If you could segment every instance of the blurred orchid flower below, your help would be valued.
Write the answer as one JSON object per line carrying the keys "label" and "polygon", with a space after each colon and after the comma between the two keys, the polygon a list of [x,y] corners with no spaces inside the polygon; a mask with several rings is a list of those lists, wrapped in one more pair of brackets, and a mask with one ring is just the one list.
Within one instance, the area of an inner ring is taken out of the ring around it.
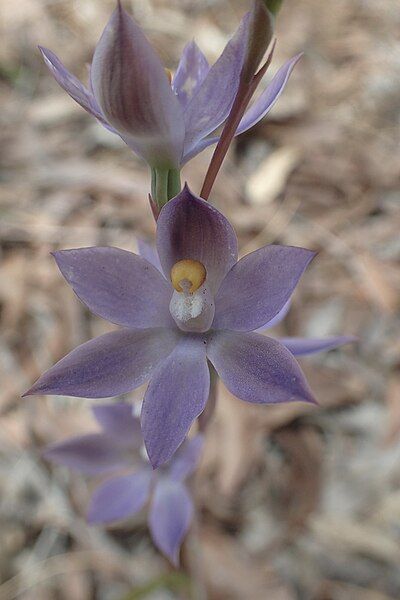
{"label": "blurred orchid flower below", "polygon": [[122,403],[99,405],[92,408],[95,417],[103,431],[76,437],[48,446],[44,453],[44,457],[53,462],[93,476],[110,476],[94,490],[88,513],[88,521],[92,524],[104,524],[128,518],[136,514],[150,501],[148,519],[149,528],[155,545],[177,566],[179,559],[180,545],[190,526],[194,510],[193,503],[184,482],[195,470],[199,461],[203,443],[203,438],[200,434],[186,441],[168,464],[154,472],[141,451],[143,442],[139,419],[132,415],[132,406]]}

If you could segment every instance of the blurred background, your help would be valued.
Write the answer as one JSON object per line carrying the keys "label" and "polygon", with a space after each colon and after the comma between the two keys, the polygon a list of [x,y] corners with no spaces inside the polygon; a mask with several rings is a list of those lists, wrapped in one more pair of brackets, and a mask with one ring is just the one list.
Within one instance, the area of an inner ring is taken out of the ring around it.
{"label": "blurred background", "polygon": [[[390,600],[400,599],[400,327],[399,323],[400,253],[400,6],[397,0],[286,0],[277,23],[278,44],[271,72],[300,50],[306,52],[277,106],[266,121],[236,141],[213,190],[212,201],[235,225],[243,254],[271,242],[305,246],[320,252],[298,286],[292,309],[276,334],[310,336],[356,334],[359,344],[300,360],[321,406],[313,409],[299,404],[277,407],[250,406],[232,398],[222,386],[203,461],[196,480],[197,523],[182,551],[182,570],[176,573],[151,545],[144,516],[107,528],[90,528],[84,520],[93,481],[46,463],[40,456],[44,445],[94,428],[88,400],[54,397],[19,397],[38,375],[78,344],[107,330],[108,324],[89,314],[63,280],[49,254],[54,249],[109,244],[135,251],[137,236],[153,239],[154,225],[147,202],[149,172],[119,139],[105,131],[59,88],[42,62],[36,44],[50,47],[84,82],[94,46],[115,4],[108,0],[0,0],[1,191],[0,196],[0,412],[0,600],[106,600],[200,598],[215,600]],[[143,26],[168,68],[175,69],[183,45],[194,37],[209,59],[214,61],[251,1],[241,0],[125,0],[125,5]],[[195,192],[199,192],[211,153],[209,149],[187,166],[184,175]]]}

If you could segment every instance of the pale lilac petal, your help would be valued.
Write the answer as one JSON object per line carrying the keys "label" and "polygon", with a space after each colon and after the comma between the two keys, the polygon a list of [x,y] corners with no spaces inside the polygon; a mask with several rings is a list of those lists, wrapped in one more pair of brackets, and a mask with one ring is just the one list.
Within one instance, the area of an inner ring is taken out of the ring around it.
{"label": "pale lilac petal", "polygon": [[268,337],[255,333],[239,333],[231,331],[221,331],[209,333],[207,348],[207,355],[213,364],[222,380],[230,392],[239,398],[249,402],[271,404],[293,401],[315,402],[314,398],[303,373],[294,357],[281,343]]}
{"label": "pale lilac petal", "polygon": [[[235,133],[236,136],[248,130],[255,125],[270,112],[284,90],[293,69],[303,54],[299,54],[290,60],[281,67],[273,78],[270,83],[260,96],[246,112],[241,121]],[[184,156],[181,162],[184,164],[208,147],[219,142],[219,136],[214,136],[216,135],[200,139],[193,145],[185,150]]]}
{"label": "pale lilac petal", "polygon": [[132,448],[140,448],[143,442],[140,425],[140,419],[133,414],[133,406],[130,404],[119,402],[117,403],[96,405],[92,407],[92,411],[97,421],[108,436],[115,440],[115,443]]}
{"label": "pale lilac petal", "polygon": [[124,466],[128,463],[121,450],[121,447],[115,444],[114,440],[102,433],[95,433],[68,439],[60,443],[50,445],[44,450],[43,457],[57,464],[62,465],[89,475],[94,475],[112,471]]}
{"label": "pale lilac petal", "polygon": [[187,490],[183,484],[179,482],[174,482],[165,478],[157,482],[151,505],[149,517],[149,526],[152,537],[155,544],[162,553],[167,556],[175,566],[179,566],[179,552],[181,544],[190,526],[193,517],[194,511],[193,503]]}
{"label": "pale lilac petal", "polygon": [[277,72],[270,83],[251,107],[247,110],[240,123],[236,132],[236,135],[243,133],[255,125],[270,112],[282,93],[295,66],[302,56],[302,54],[298,54],[283,65]]}
{"label": "pale lilac petal", "polygon": [[170,354],[176,343],[176,337],[172,330],[163,329],[131,330],[126,329],[118,331],[111,332],[82,344],[62,359],[41,376],[37,382],[23,395],[61,395],[91,398],[101,398],[114,396],[129,392],[147,381],[158,364]]}
{"label": "pale lilac petal", "polygon": [[208,73],[210,68],[207,59],[194,41],[187,43],[184,49],[177,69],[172,81],[172,88],[176,94],[182,107],[185,107],[191,99],[200,85],[203,81]]}
{"label": "pale lilac petal", "polygon": [[144,469],[133,474],[113,478],[106,481],[97,488],[92,497],[88,513],[88,519],[89,523],[107,523],[127,518],[132,516],[142,509],[148,499],[153,475],[150,469]]}
{"label": "pale lilac petal", "polygon": [[323,351],[334,349],[345,344],[357,341],[357,338],[353,336],[337,336],[323,339],[303,338],[282,338],[278,341],[285,346],[294,356],[299,356],[317,353]]}
{"label": "pale lilac petal", "polygon": [[182,165],[184,165],[208,147],[219,142],[219,136],[212,136],[201,139],[192,146],[192,148],[187,151],[184,155],[182,159]]}
{"label": "pale lilac petal", "polygon": [[233,38],[229,41],[220,57],[211,68],[208,74],[186,107],[184,112],[185,124],[185,134],[184,155],[188,154],[197,142],[220,126],[228,116],[238,89],[242,65],[246,53],[249,28],[249,14],[246,14]]}
{"label": "pale lilac petal", "polygon": [[267,323],[256,330],[257,332],[261,332],[276,326],[285,318],[289,311],[291,304],[291,299],[289,299],[284,305],[281,310],[277,313],[277,315],[267,322]]}
{"label": "pale lilac petal", "polygon": [[231,329],[241,331],[250,331],[261,327],[276,316],[289,299],[306,267],[315,255],[312,251],[306,249],[288,246],[269,245],[247,255],[234,265],[221,284],[219,291],[215,299],[216,310],[213,325],[213,329]]}
{"label": "pale lilac petal", "polygon": [[237,240],[235,232],[226,218],[216,209],[208,203],[192,194],[186,184],[181,193],[175,198],[167,203],[160,212],[157,224],[157,248],[165,275],[169,279],[172,266],[178,261],[184,259],[192,259],[200,261],[205,266],[207,273],[206,284],[214,294],[223,278],[237,260]]}
{"label": "pale lilac petal", "polygon": [[85,303],[92,312],[116,324],[132,328],[167,327],[173,323],[168,308],[172,293],[172,287],[154,266],[141,257],[125,250],[109,247],[93,247],[58,251],[53,253],[58,266],[66,280],[70,284],[81,301]]}
{"label": "pale lilac petal", "polygon": [[183,337],[169,357],[165,360],[155,372],[147,389],[143,403],[141,421],[144,440],[146,448],[151,464],[156,468],[170,459],[185,438],[192,423],[203,411],[208,398],[210,380],[205,351],[205,345],[201,338],[187,335]]}
{"label": "pale lilac petal", "polygon": [[191,439],[186,440],[177,451],[171,460],[169,466],[169,477],[178,481],[182,481],[192,474],[196,469],[199,463],[204,445],[204,435],[198,434]]}
{"label": "pale lilac petal", "polygon": [[117,133],[106,121],[92,93],[73,75],[68,71],[56,55],[48,49],[38,46],[46,65],[60,86],[82,107],[90,114],[97,118],[105,127],[115,133]]}
{"label": "pale lilac petal", "polygon": [[182,154],[184,134],[184,123],[180,104],[173,92],[162,64],[141,30],[119,3],[112,15],[95,50],[91,71],[91,78],[94,94],[99,105],[108,122],[117,129],[123,139],[152,166],[179,166]]}
{"label": "pale lilac petal", "polygon": [[162,273],[162,269],[159,257],[157,251],[156,246],[140,238],[137,241],[139,255],[150,263],[154,266]]}

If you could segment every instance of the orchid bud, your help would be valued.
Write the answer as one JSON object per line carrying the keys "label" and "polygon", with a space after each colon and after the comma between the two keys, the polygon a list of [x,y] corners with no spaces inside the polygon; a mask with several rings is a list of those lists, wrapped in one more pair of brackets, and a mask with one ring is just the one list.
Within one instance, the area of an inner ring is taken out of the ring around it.
{"label": "orchid bud", "polygon": [[250,15],[249,30],[246,55],[241,72],[241,78],[243,82],[250,83],[272,39],[273,33],[273,17],[263,0],[254,0],[253,6]]}

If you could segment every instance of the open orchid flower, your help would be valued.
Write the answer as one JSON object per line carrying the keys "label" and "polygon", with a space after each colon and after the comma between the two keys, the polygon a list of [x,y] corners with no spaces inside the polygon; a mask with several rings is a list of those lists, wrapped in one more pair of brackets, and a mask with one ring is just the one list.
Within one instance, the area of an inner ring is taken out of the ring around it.
{"label": "open orchid flower", "polygon": [[108,477],[94,490],[88,513],[88,521],[93,524],[103,524],[131,517],[149,503],[148,524],[155,545],[177,566],[179,560],[179,551],[182,541],[188,530],[192,519],[194,509],[192,501],[184,482],[195,470],[200,458],[204,438],[200,434],[186,441],[168,464],[154,471],[144,456],[142,449],[143,440],[140,430],[140,420],[132,415],[132,406],[122,403],[99,405],[92,408],[95,417],[103,431],[72,438],[49,446],[44,453],[45,458],[53,462],[87,474]]}
{"label": "open orchid flower", "polygon": [[[292,353],[279,341],[253,332],[274,319],[287,303],[300,277],[314,255],[312,251],[295,247],[271,245],[262,248],[238,260],[237,238],[229,222],[217,209],[193,195],[186,185],[184,190],[161,209],[157,224],[157,249],[162,271],[142,257],[117,248],[99,247],[54,252],[59,269],[80,299],[96,314],[124,328],[85,342],[44,373],[26,394],[50,394],[98,398],[126,393],[150,380],[143,403],[141,421],[145,445],[153,468],[169,460],[184,439],[192,423],[204,410],[208,398],[210,381],[207,359],[211,362],[228,389],[239,398],[249,402],[266,404],[294,401],[315,402],[302,372]],[[350,339],[341,337],[341,344]]]}
{"label": "open orchid flower", "polygon": [[[104,126],[120,136],[130,148],[154,168],[178,169],[191,158],[210,145],[218,142],[218,136],[212,135],[224,122],[228,116],[238,89],[240,74],[246,51],[249,29],[249,15],[244,17],[236,33],[226,46],[216,63],[211,68],[204,55],[194,42],[189,43],[184,50],[176,72],[170,83],[159,58],[139,27],[118,3],[96,47],[90,71],[90,82],[87,88],[66,69],[54,53],[47,49],[40,48],[46,64],[61,87],[78,103]],[[272,80],[270,84],[245,114],[236,133],[242,133],[258,123],[271,109],[282,92],[294,67],[300,56],[296,56],[283,65]]]}

